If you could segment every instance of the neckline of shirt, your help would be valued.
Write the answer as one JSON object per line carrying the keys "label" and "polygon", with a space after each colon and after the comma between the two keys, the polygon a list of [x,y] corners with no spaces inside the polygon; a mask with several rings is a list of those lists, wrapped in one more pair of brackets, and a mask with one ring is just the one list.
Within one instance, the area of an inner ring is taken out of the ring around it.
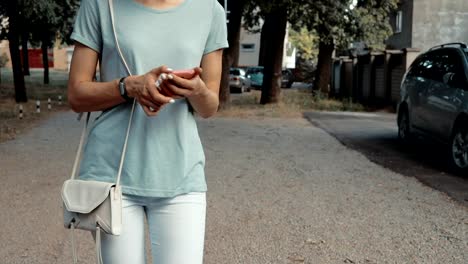
{"label": "neckline of shirt", "polygon": [[138,8],[154,13],[167,13],[174,12],[182,8],[188,4],[191,0],[185,0],[177,6],[165,9],[157,9],[150,7],[144,5],[134,0],[128,0],[130,1],[132,5],[136,6]]}

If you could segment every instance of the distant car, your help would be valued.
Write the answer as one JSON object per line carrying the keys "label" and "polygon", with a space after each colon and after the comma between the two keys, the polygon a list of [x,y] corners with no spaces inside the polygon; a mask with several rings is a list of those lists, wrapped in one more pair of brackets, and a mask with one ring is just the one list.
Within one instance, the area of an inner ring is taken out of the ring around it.
{"label": "distant car", "polygon": [[230,71],[230,79],[229,83],[231,92],[243,93],[244,92],[250,92],[251,88],[251,80],[247,77],[246,72],[244,69],[238,68],[231,68]]}
{"label": "distant car", "polygon": [[257,89],[261,89],[263,82],[263,73],[264,67],[262,66],[257,66],[253,67],[247,67],[246,70],[247,76],[251,81],[252,88],[253,87]]}
{"label": "distant car", "polygon": [[405,75],[401,85],[401,99],[398,105],[398,134],[399,138],[406,141],[410,139],[413,134],[427,136],[447,144],[447,152],[451,166],[457,171],[467,175],[468,169],[468,49],[466,44],[460,43],[453,43],[434,47],[421,55],[414,61]]}
{"label": "distant car", "polygon": [[283,70],[282,71],[282,77],[281,86],[287,88],[291,88],[293,83],[294,83],[294,76],[293,72],[289,69],[285,69]]}

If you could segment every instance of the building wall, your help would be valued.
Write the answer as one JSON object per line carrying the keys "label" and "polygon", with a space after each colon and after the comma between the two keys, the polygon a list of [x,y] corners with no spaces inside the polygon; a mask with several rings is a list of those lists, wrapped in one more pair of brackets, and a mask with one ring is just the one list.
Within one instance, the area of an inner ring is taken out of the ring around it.
{"label": "building wall", "polygon": [[468,0],[414,0],[413,29],[413,34],[412,43],[414,48],[418,48],[424,51],[436,45],[451,42],[463,42],[468,43]]}
{"label": "building wall", "polygon": [[[243,28],[241,28],[240,39],[239,64],[239,66],[258,66],[260,51],[260,43],[261,33],[251,33]],[[283,56],[283,68],[295,68],[296,62],[296,48],[289,49],[291,46],[288,35],[289,25],[288,26],[285,38]],[[252,49],[244,49],[245,44],[249,46],[253,45],[255,47]]]}
{"label": "building wall", "polygon": [[[402,0],[400,5],[398,11],[402,11],[402,29],[400,33],[394,33],[387,41],[387,49],[400,49],[407,48],[412,46],[413,21],[413,1],[419,1],[417,0]],[[396,17],[397,11],[390,18],[390,23],[394,32],[395,32],[396,28]]]}
{"label": "building wall", "polygon": [[[54,47],[53,50],[53,58],[54,60],[53,65],[54,65],[53,69],[59,70],[63,70],[67,71],[69,70],[69,66],[71,59],[71,55],[73,51],[73,46],[71,47]],[[0,54],[6,54],[8,58],[8,61],[5,67],[10,68],[12,67],[8,41],[5,40],[0,42]]]}
{"label": "building wall", "polygon": [[[257,33],[253,34],[249,32],[243,28],[241,28],[240,39],[239,63],[239,66],[257,66],[259,61],[260,47],[260,33]],[[247,44],[253,44],[255,48],[251,49],[244,49],[243,46]]]}

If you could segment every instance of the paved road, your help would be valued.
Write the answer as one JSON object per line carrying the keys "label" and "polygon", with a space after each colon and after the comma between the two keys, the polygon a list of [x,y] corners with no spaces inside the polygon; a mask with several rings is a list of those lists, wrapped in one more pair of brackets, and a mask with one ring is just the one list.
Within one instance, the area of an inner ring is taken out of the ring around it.
{"label": "paved road", "polygon": [[444,192],[464,205],[468,207],[468,177],[464,177],[451,173],[447,164],[447,152],[446,147],[423,139],[416,140],[410,144],[405,144],[399,141],[397,137],[397,131],[396,118],[394,114],[379,113],[375,114],[369,113],[345,113],[323,112],[311,112],[304,114],[306,118],[335,137],[341,142],[347,146],[358,151],[363,154],[372,161],[400,174],[407,176],[414,177],[431,187]]}
{"label": "paved road", "polygon": [[[205,264],[328,263],[468,263],[468,210],[445,194],[428,187],[411,177],[405,177],[372,162],[365,156],[345,146],[322,130],[301,119],[286,120],[280,119],[250,120],[216,118],[199,122],[200,131],[205,147],[208,164],[206,169],[209,188],[205,256]],[[79,124],[74,122],[72,113],[59,113],[37,128],[13,141],[0,144],[0,178],[2,182],[0,194],[0,223],[0,263],[10,264],[29,263],[70,263],[70,246],[67,232],[62,228],[60,192],[61,184],[68,176],[79,133]],[[80,263],[93,263],[93,243],[90,234],[80,232],[79,239]]]}

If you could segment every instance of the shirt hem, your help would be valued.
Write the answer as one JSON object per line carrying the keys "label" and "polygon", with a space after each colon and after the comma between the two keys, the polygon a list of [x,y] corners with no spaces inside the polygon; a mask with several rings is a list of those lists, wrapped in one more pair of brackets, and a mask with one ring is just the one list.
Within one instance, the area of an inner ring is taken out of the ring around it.
{"label": "shirt hem", "polygon": [[204,55],[205,55],[212,52],[220,49],[224,49],[229,47],[230,46],[224,43],[222,44],[218,44],[206,49],[205,50],[203,54]]}
{"label": "shirt hem", "polygon": [[195,187],[178,189],[174,190],[150,190],[131,187],[126,186],[122,186],[122,190],[123,194],[139,196],[150,197],[174,197],[179,195],[188,193],[193,192],[207,192],[207,187],[205,186],[199,186]]}
{"label": "shirt hem", "polygon": [[88,39],[76,33],[73,33],[70,38],[94,50],[99,53],[101,53],[100,48],[95,42]]}

